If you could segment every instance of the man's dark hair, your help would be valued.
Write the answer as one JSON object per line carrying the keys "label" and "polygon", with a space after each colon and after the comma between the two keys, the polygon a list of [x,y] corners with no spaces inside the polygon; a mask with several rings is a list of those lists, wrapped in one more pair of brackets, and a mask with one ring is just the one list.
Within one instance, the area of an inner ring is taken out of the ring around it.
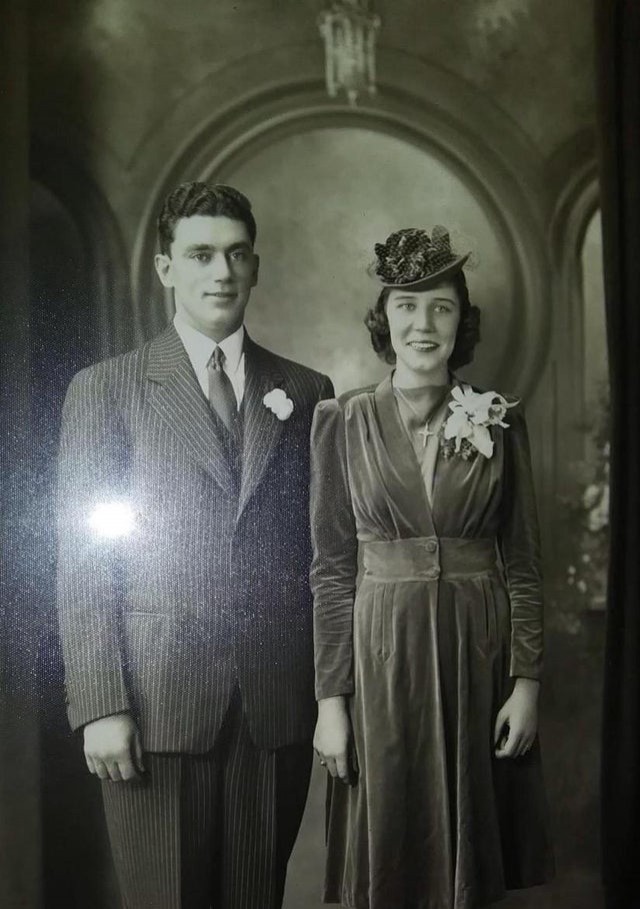
{"label": "man's dark hair", "polygon": [[232,187],[220,184],[209,185],[203,182],[186,182],[177,187],[165,200],[158,218],[158,233],[160,252],[168,255],[175,236],[175,228],[178,220],[196,215],[214,216],[224,216],[245,223],[253,247],[257,232],[256,222],[251,210],[251,202],[241,193]]}
{"label": "man's dark hair", "polygon": [[[448,362],[449,368],[454,371],[472,361],[475,347],[480,338],[480,311],[477,306],[471,305],[464,272],[460,270],[449,279],[456,290],[460,303],[460,319],[457,330],[455,344]],[[371,342],[375,351],[386,363],[393,365],[396,361],[396,356],[391,343],[389,325],[386,313],[386,305],[391,289],[386,287],[380,294],[374,308],[369,310],[364,321],[371,335]]]}

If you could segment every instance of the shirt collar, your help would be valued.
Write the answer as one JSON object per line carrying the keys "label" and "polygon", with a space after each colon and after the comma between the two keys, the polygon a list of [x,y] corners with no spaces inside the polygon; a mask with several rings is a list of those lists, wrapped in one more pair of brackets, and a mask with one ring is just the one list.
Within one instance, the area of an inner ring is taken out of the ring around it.
{"label": "shirt collar", "polygon": [[222,349],[225,355],[226,365],[226,371],[229,373],[235,373],[239,367],[243,352],[245,330],[243,324],[236,331],[221,341],[219,345]]}
{"label": "shirt collar", "polygon": [[[176,313],[173,320],[175,328],[183,343],[196,371],[205,369],[217,344],[215,341],[194,328]],[[244,336],[244,328],[242,324],[237,330],[223,340],[219,345],[225,355],[225,372],[234,374],[238,369],[243,352]]]}

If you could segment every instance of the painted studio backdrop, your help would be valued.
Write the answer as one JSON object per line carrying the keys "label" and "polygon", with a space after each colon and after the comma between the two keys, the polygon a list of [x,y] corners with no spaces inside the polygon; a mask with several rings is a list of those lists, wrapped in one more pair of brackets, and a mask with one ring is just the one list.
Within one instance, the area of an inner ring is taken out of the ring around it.
{"label": "painted studio backdrop", "polygon": [[[323,0],[87,0],[51,0],[30,17],[21,55],[15,13],[14,52],[4,58],[23,103],[3,102],[15,141],[5,154],[13,204],[29,199],[29,224],[13,218],[13,231],[29,231],[29,279],[16,258],[14,299],[28,316],[28,334],[15,330],[15,439],[24,483],[16,503],[33,557],[23,572],[21,619],[5,649],[20,708],[7,711],[2,770],[3,838],[20,858],[1,905],[110,909],[117,904],[96,782],[85,773],[80,740],[67,732],[53,598],[55,559],[50,495],[61,405],[69,379],[80,367],[149,339],[172,317],[171,306],[152,270],[158,202],[181,180],[208,179],[235,185],[251,199],[257,221],[261,274],[248,311],[248,330],[259,343],[330,375],[338,392],[377,381],[386,370],[373,353],[363,319],[377,292],[366,272],[374,244],[401,226],[452,225],[456,242],[472,249],[475,266],[469,273],[470,298],[482,309],[482,343],[463,375],[476,383],[519,395],[526,403],[545,548],[547,655],[540,724],[559,869],[551,893],[563,909],[600,907],[597,792],[607,534],[608,390],[595,136],[594,33],[592,4],[583,0],[377,0],[376,93],[360,92],[356,103],[327,93],[325,47],[317,25]],[[286,909],[318,909],[323,860],[324,778],[316,766],[302,830],[290,865]],[[549,906],[536,891],[505,900],[505,907]],[[17,161],[29,142],[29,181],[20,177]],[[31,902],[10,902],[19,889]]]}

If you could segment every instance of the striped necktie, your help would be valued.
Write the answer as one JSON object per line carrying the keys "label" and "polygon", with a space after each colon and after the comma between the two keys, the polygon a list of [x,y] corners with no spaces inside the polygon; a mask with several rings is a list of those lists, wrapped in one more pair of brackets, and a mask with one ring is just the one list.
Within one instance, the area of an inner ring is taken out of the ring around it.
{"label": "striped necktie", "polygon": [[222,348],[217,344],[210,359],[207,364],[208,378],[209,402],[210,406],[220,418],[228,430],[233,433],[238,414],[236,396],[231,382],[223,367],[226,358]]}

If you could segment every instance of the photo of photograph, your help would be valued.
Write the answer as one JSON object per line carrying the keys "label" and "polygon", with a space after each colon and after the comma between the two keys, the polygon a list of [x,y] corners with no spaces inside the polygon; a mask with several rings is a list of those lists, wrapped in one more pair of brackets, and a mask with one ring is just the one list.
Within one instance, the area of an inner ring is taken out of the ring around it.
{"label": "photo of photograph", "polygon": [[16,2],[4,12],[0,40],[1,257],[0,908],[7,909],[397,909],[636,909],[640,764],[638,569],[640,201],[640,7],[627,0],[235,0],[55,0],[45,5]]}

